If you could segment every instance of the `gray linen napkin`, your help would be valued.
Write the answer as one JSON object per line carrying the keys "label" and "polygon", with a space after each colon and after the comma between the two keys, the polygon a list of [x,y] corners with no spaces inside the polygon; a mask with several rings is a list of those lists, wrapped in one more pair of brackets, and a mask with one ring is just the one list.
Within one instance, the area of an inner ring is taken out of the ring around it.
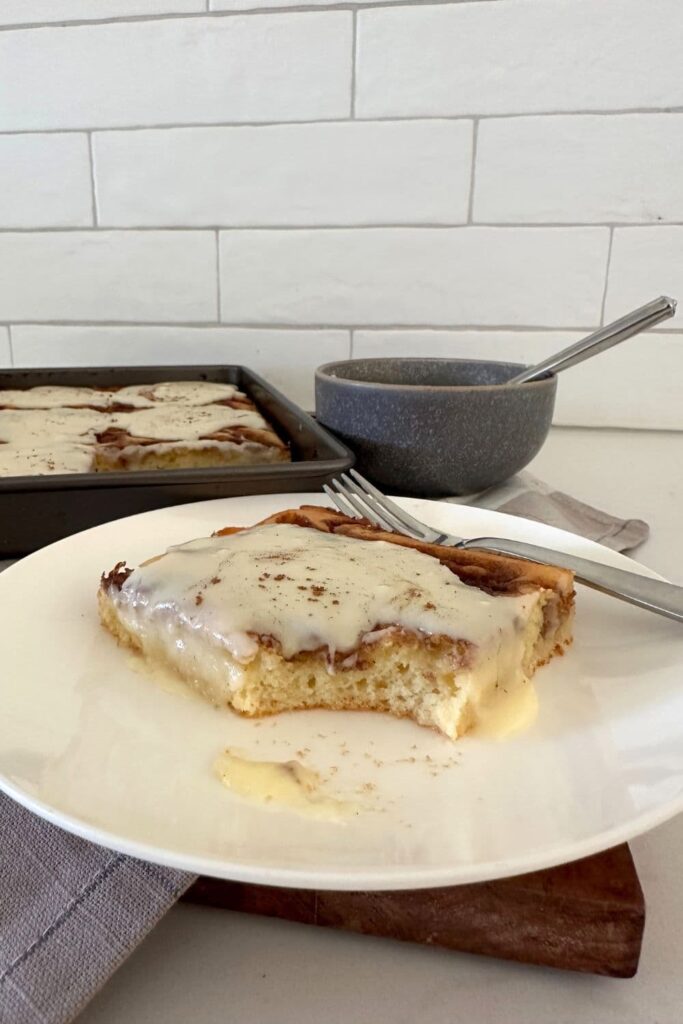
{"label": "gray linen napkin", "polygon": [[58,1024],[71,1022],[192,882],[194,876],[130,858],[77,838],[33,815],[0,793],[0,1021],[4,1024]]}
{"label": "gray linen napkin", "polygon": [[527,472],[523,472],[506,482],[472,496],[443,499],[451,503],[465,504],[488,508],[529,519],[569,531],[600,543],[616,551],[630,551],[646,540],[649,534],[649,524],[637,519],[621,519],[584,503],[562,492],[553,489]]}
{"label": "gray linen napkin", "polygon": [[[0,1024],[65,1024],[78,1014],[195,878],[191,875],[132,859],[81,840],[36,817],[0,793]],[[475,496],[447,500],[498,509],[563,528],[601,542],[616,550],[629,550],[647,538],[648,525],[638,520],[622,520],[551,489],[526,473],[507,483]]]}

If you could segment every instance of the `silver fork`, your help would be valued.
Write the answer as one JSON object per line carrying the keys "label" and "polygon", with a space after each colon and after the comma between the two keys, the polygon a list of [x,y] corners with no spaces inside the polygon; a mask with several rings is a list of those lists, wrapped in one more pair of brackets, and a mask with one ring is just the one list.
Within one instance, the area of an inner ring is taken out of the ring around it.
{"label": "silver fork", "polygon": [[577,581],[593,589],[669,618],[683,622],[683,587],[616,568],[586,559],[523,542],[492,537],[466,539],[440,532],[417,520],[366,480],[360,473],[351,468],[350,475],[344,474],[332,481],[332,487],[324,485],[325,493],[343,514],[356,518],[364,518],[386,530],[399,533],[428,543],[466,549],[472,548],[501,553],[537,562],[559,566],[572,570]]}

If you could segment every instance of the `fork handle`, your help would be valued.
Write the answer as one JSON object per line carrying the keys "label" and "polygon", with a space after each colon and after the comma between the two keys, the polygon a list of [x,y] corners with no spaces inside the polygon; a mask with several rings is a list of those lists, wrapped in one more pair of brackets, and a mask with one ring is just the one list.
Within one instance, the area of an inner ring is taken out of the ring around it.
{"label": "fork handle", "polygon": [[458,546],[466,548],[477,548],[511,555],[537,562],[560,566],[573,571],[577,581],[591,588],[666,617],[683,622],[683,588],[674,584],[654,579],[582,558],[523,542],[486,537],[467,541]]}

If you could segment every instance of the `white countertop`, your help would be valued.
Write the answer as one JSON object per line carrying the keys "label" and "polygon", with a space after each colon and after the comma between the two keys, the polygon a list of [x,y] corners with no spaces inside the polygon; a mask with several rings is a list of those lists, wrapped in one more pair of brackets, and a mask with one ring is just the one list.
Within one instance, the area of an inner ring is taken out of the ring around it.
{"label": "white countertop", "polygon": [[[683,816],[631,843],[647,902],[647,921],[639,974],[632,980],[605,979],[519,965],[381,939],[375,939],[245,915],[182,905],[173,909],[79,1018],[80,1024],[210,1024],[223,1020],[248,1024],[367,1024],[378,1022],[436,1024],[549,1024],[679,1024],[683,1017],[683,972],[680,965],[683,936]],[[638,552],[638,559],[672,578],[683,580],[683,434],[557,428],[530,468],[536,475],[579,498],[617,514],[645,519],[651,523],[652,537]]]}

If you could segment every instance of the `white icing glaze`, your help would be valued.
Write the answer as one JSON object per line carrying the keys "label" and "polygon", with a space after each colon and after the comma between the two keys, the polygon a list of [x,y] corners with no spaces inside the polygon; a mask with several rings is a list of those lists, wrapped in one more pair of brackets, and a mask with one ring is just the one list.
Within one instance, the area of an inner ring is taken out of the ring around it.
{"label": "white icing glaze", "polygon": [[191,406],[177,405],[161,405],[151,409],[140,410],[129,413],[115,413],[109,419],[110,425],[127,430],[132,436],[156,439],[162,441],[178,440],[183,441],[192,441],[226,428],[241,426],[267,430],[267,424],[258,412],[218,405]]}
{"label": "white icing glaze", "polygon": [[524,627],[538,600],[538,594],[493,597],[464,583],[437,559],[415,550],[380,541],[363,541],[290,524],[258,526],[232,535],[197,540],[171,549],[163,556],[136,569],[112,597],[126,626],[142,637],[151,629],[168,633],[169,640],[177,625],[185,626],[183,643],[192,644],[199,654],[207,646],[227,650],[237,661],[248,662],[258,651],[252,635],[271,636],[278,641],[286,658],[300,651],[328,648],[331,655],[353,651],[366,637],[377,640],[377,630],[394,625],[417,633],[443,635],[495,651],[510,635],[522,644]]}
{"label": "white icing glaze", "polygon": [[17,409],[40,409],[63,408],[69,406],[80,406],[87,405],[105,409],[112,403],[113,396],[109,393],[83,387],[53,386],[42,386],[23,390],[0,390],[0,407],[5,407]]}
{"label": "white icing glaze", "polygon": [[0,410],[0,441],[10,445],[19,451],[32,447],[46,445],[56,446],[63,441],[86,444],[94,442],[96,433],[105,430],[111,421],[107,414],[91,409],[54,408],[41,410],[18,410],[10,409]]}
{"label": "white icing glaze", "polygon": [[0,476],[39,475],[58,473],[78,473],[87,472],[92,469],[93,459],[93,450],[90,446],[65,443],[56,446],[32,447],[19,450],[13,446],[0,444]]}
{"label": "white icing glaze", "polygon": [[140,408],[148,408],[160,403],[192,405],[203,405],[227,399],[247,397],[232,384],[197,381],[180,381],[155,384],[128,385],[111,392],[85,387],[55,386],[42,386],[21,390],[0,390],[0,406],[22,409],[46,409],[88,405],[104,410],[116,405],[125,404]]}
{"label": "white icing glaze", "polygon": [[[182,445],[183,450],[196,451],[214,450],[219,451],[261,451],[264,446],[256,442],[246,441],[242,442],[203,440],[183,440]],[[150,451],[159,454],[178,450],[178,441],[159,441],[155,443],[144,446],[144,451]],[[139,451],[139,446],[132,445],[128,447]]]}
{"label": "white icing glaze", "polygon": [[[36,388],[25,391],[0,391],[0,476],[82,472],[92,469],[95,453],[85,451],[83,446],[95,446],[99,435],[111,427],[126,431],[132,436],[159,441],[159,450],[169,450],[178,443],[192,447],[241,447],[233,442],[200,442],[200,438],[233,427],[268,429],[268,425],[258,411],[213,404],[225,398],[244,397],[233,385],[204,382],[176,382],[156,385],[134,385],[109,394],[85,388],[53,387]],[[140,406],[129,412],[112,412],[108,407],[123,404]],[[255,443],[249,443],[250,450],[260,447]],[[100,410],[89,407],[100,404]]]}
{"label": "white icing glaze", "polygon": [[180,404],[193,406],[204,405],[232,398],[245,398],[244,393],[240,392],[234,385],[204,381],[180,381],[178,382],[166,382],[150,385],[133,385],[122,387],[115,396],[118,403],[145,406],[161,403]]}
{"label": "white icing glaze", "polygon": [[0,441],[19,448],[42,442],[64,440],[94,443],[97,435],[112,427],[120,428],[137,437],[151,438],[161,441],[193,441],[223,429],[240,426],[267,430],[267,425],[258,412],[217,405],[196,407],[161,407],[124,413],[109,414],[90,409],[0,410]]}

